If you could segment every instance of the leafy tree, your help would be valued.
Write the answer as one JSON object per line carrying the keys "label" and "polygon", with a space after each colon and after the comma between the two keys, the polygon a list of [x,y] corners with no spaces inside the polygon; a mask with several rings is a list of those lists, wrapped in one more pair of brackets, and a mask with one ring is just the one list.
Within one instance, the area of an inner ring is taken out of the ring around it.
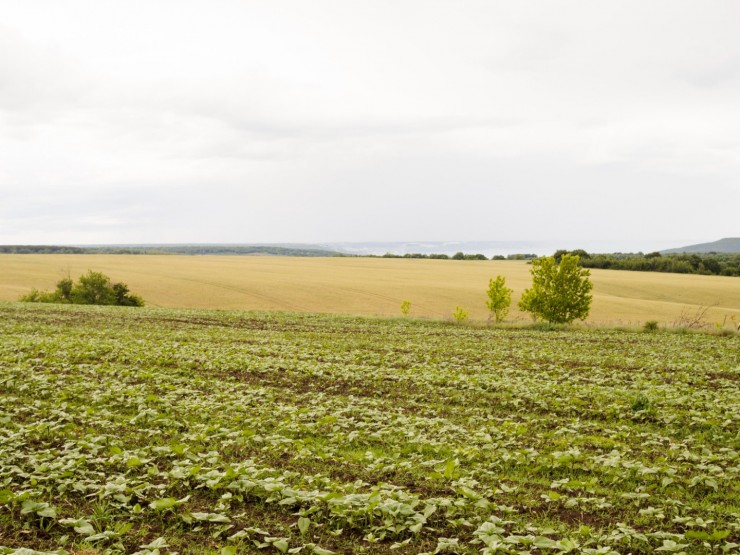
{"label": "leafy tree", "polygon": [[144,302],[141,297],[130,293],[127,285],[119,282],[112,285],[113,292],[115,297],[115,304],[121,306],[143,306]]}
{"label": "leafy tree", "polygon": [[116,296],[109,277],[100,272],[88,271],[88,273],[80,277],[78,284],[73,287],[72,292],[72,296],[74,304],[84,304],[111,305],[115,304]]}
{"label": "leafy tree", "polygon": [[69,276],[61,280],[57,284],[56,290],[55,294],[57,295],[61,302],[72,302],[72,292],[74,285],[73,281]]}
{"label": "leafy tree", "polygon": [[576,319],[585,319],[588,315],[592,298],[590,292],[593,286],[589,278],[590,270],[579,267],[579,259],[578,255],[563,254],[558,265],[553,257],[546,257],[537,259],[532,262],[531,272],[533,279],[532,287],[524,291],[518,306],[523,310],[531,313],[535,320],[541,318],[551,323],[569,323]]}
{"label": "leafy tree", "polygon": [[490,279],[487,293],[488,299],[486,305],[493,315],[496,323],[503,320],[508,313],[511,302],[511,296],[513,289],[506,287],[505,281],[505,277],[499,275],[494,279]]}

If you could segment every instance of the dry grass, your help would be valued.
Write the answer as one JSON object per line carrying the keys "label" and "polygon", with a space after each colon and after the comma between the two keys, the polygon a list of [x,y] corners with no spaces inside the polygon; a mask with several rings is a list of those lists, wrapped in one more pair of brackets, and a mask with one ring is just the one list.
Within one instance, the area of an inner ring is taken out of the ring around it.
{"label": "dry grass", "polygon": [[[499,274],[506,276],[508,285],[514,289],[514,304],[530,282],[529,265],[518,261],[468,261],[403,259],[254,257],[122,255],[0,255],[0,300],[13,301],[32,288],[53,289],[57,281],[69,273],[74,278],[90,269],[104,272],[117,281],[124,281],[151,306],[236,309],[253,309],[368,314],[400,316],[400,303],[404,298],[412,301],[411,317],[449,318],[456,305],[469,309],[471,319],[486,320],[485,292],[489,278]],[[710,306],[705,319],[710,323],[740,321],[740,279],[733,277],[701,276],[601,270],[593,270],[594,300],[588,322],[631,325],[650,320],[671,323],[682,314]],[[529,318],[515,309],[509,315],[510,320]]]}

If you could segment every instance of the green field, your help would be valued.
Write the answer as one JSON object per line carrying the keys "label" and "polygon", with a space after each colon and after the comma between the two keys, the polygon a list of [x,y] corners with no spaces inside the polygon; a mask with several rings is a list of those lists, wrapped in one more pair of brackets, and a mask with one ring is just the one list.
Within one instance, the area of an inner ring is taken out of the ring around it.
{"label": "green field", "polygon": [[0,546],[0,553],[31,553],[20,548],[76,554],[131,553],[431,553],[590,554],[737,553],[740,540],[740,338],[699,333],[646,333],[601,329],[547,331],[456,326],[452,323],[304,314],[0,304]]}

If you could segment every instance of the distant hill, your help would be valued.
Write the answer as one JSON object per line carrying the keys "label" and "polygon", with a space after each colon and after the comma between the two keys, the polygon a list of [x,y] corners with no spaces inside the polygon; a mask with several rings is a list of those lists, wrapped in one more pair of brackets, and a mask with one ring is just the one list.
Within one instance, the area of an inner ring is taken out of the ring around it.
{"label": "distant hill", "polygon": [[712,252],[723,253],[740,253],[740,237],[733,238],[724,238],[717,241],[686,246],[678,248],[667,249],[660,252],[664,254],[685,253],[708,253]]}
{"label": "distant hill", "polygon": [[111,245],[77,246],[33,245],[0,245],[0,253],[13,254],[160,254],[209,255],[262,255],[285,256],[316,257],[339,256],[338,252],[329,250],[292,246],[262,245],[231,245],[202,244],[198,245]]}

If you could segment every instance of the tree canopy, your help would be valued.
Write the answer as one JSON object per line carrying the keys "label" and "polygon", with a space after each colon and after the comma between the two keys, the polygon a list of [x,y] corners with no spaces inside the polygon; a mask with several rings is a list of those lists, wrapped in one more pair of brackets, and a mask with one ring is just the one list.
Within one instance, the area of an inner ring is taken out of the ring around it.
{"label": "tree canopy", "polygon": [[585,319],[589,313],[592,296],[590,292],[593,286],[589,278],[590,271],[579,266],[579,256],[570,254],[562,254],[559,264],[554,257],[546,257],[537,259],[532,262],[531,272],[533,279],[532,287],[524,291],[519,304],[519,308],[532,314],[535,319],[543,319],[551,323],[569,323],[577,319]]}

